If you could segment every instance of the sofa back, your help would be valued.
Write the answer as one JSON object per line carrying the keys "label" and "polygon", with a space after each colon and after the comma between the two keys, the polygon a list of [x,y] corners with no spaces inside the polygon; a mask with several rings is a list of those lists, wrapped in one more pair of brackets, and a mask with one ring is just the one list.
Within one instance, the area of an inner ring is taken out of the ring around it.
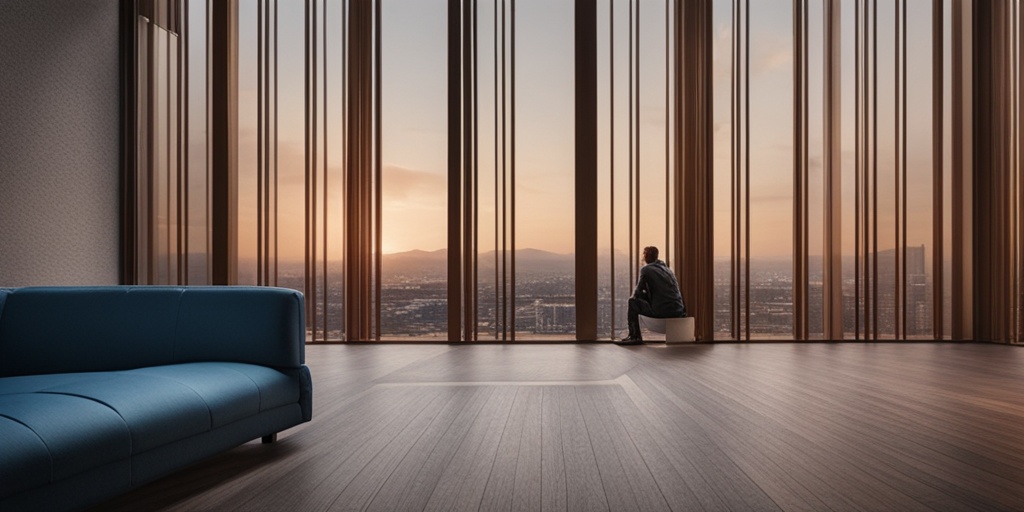
{"label": "sofa back", "polygon": [[190,287],[114,286],[57,288],[53,287],[21,288],[0,296],[0,329],[0,376],[119,370],[158,365],[203,361],[231,361],[294,369],[304,363],[305,319],[302,294],[293,290],[261,287]]}

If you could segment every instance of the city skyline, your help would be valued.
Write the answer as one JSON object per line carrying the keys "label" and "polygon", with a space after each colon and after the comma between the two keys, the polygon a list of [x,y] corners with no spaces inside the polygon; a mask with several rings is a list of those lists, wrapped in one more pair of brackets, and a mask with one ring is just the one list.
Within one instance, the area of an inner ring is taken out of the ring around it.
{"label": "city skyline", "polygon": [[[381,301],[382,315],[381,340],[445,339],[447,335],[447,281],[445,260],[437,258],[437,254],[424,253],[417,263],[416,258],[390,270],[386,258],[382,278]],[[522,260],[516,276],[516,295],[508,298],[516,310],[516,339],[569,339],[575,335],[574,261],[565,254],[556,260],[538,250]],[[791,337],[793,325],[792,280],[790,263],[785,261],[758,261],[751,264],[750,330],[753,339],[774,339]],[[932,316],[930,267],[925,264],[926,246],[917,246],[907,250],[906,328],[908,337],[927,337],[931,331]],[[613,332],[610,275],[605,258],[598,280],[598,333],[603,338],[620,336],[626,325],[626,301],[632,291],[627,262],[617,259]],[[877,323],[880,338],[896,337],[895,299],[896,287],[893,250],[879,251]],[[482,339],[501,339],[501,289],[495,287],[493,268],[482,265],[477,291],[480,307],[476,323]],[[316,328],[329,339],[341,341],[344,322],[341,291],[337,284],[344,282],[340,264],[328,266],[330,281],[335,283],[328,294],[327,312],[320,301],[314,305],[321,322]],[[731,290],[728,261],[716,261],[713,309],[716,339],[731,338]],[[864,319],[864,304],[855,304],[853,261],[844,262],[843,297],[844,335],[851,338]],[[809,333],[812,338],[822,336],[821,266],[811,264],[809,278]],[[304,270],[296,264],[281,268],[280,286],[302,289]]]}

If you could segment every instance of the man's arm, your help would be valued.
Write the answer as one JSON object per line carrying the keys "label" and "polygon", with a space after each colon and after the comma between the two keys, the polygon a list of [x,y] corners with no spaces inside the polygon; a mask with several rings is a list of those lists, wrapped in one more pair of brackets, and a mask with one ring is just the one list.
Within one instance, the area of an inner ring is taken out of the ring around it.
{"label": "man's arm", "polygon": [[637,283],[634,289],[632,297],[644,297],[649,300],[650,299],[648,277],[645,272],[643,268],[641,268],[638,277]]}

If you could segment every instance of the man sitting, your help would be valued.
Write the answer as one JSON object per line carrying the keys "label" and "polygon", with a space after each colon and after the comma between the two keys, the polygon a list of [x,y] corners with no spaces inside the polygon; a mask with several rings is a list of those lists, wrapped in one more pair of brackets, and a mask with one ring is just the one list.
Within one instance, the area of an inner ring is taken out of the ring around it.
{"label": "man sitting", "polygon": [[628,302],[628,337],[615,342],[621,345],[633,345],[643,343],[639,322],[639,315],[654,318],[674,318],[686,316],[686,308],[674,274],[663,261],[658,260],[659,250],[652,245],[643,249],[643,257],[645,264],[640,270],[637,283],[632,296]]}

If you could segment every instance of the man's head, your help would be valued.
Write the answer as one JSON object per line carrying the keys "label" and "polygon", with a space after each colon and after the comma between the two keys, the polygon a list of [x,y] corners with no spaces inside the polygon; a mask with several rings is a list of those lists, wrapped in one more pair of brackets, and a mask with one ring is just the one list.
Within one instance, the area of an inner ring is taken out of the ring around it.
{"label": "man's head", "polygon": [[658,260],[659,252],[658,248],[654,246],[648,246],[643,249],[643,255],[645,263],[652,263]]}

